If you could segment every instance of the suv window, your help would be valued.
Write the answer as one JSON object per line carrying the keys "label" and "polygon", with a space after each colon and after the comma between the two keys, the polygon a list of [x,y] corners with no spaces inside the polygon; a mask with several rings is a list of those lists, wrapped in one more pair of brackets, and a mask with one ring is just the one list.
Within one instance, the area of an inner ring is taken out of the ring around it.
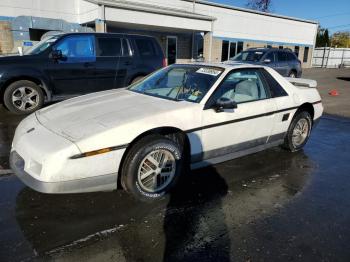
{"label": "suv window", "polygon": [[275,56],[276,52],[270,52],[266,55],[265,59],[267,59],[271,60],[271,63],[274,63],[276,61]]}
{"label": "suv window", "polygon": [[229,74],[221,84],[212,97],[211,96],[210,102],[216,101],[218,99],[223,97],[231,99],[238,103],[261,100],[268,98],[268,94],[266,91],[266,85],[261,74],[259,69],[243,69],[241,70],[235,70]]}
{"label": "suv window", "polygon": [[271,97],[277,97],[288,96],[287,92],[283,89],[283,88],[270,74],[270,73],[265,70],[262,70],[262,73],[268,85],[270,93],[271,93]]}
{"label": "suv window", "polygon": [[66,37],[55,46],[54,49],[62,51],[62,54],[66,59],[59,62],[83,62],[90,61],[95,59],[95,55],[94,36],[90,35],[71,35]]}
{"label": "suv window", "polygon": [[148,39],[135,39],[135,42],[140,55],[141,56],[153,56],[156,54],[155,51],[152,40]]}
{"label": "suv window", "polygon": [[98,46],[98,56],[120,56],[121,54],[121,39],[116,37],[107,37],[109,38],[103,37],[99,37],[97,38]]}
{"label": "suv window", "polygon": [[287,57],[289,61],[293,61],[297,59],[296,58],[294,54],[290,52],[286,53],[287,55]]}
{"label": "suv window", "polygon": [[126,39],[124,39],[122,40],[123,52],[123,56],[129,56],[131,55],[131,51],[128,43]]}
{"label": "suv window", "polygon": [[280,51],[279,50],[277,57],[278,55],[278,61],[280,62],[284,62],[288,60],[286,52]]}

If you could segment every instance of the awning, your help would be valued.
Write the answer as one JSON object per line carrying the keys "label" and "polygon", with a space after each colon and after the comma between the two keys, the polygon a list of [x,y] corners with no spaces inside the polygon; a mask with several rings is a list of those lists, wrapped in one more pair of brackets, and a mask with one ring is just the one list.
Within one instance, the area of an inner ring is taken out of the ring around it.
{"label": "awning", "polygon": [[85,0],[87,1],[105,7],[105,20],[114,22],[123,23],[141,24],[151,26],[163,26],[169,28],[175,28],[200,31],[212,31],[212,21],[216,20],[216,18],[187,11],[182,9],[172,8],[155,5],[140,3],[135,4],[135,2],[115,0]]}

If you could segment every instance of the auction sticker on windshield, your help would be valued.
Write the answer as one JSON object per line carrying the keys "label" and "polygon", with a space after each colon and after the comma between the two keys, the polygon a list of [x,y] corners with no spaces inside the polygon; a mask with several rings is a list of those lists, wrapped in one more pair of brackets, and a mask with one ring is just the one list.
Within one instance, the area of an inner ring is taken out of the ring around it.
{"label": "auction sticker on windshield", "polygon": [[222,71],[216,69],[210,68],[201,68],[196,71],[198,73],[206,74],[214,76],[218,76]]}

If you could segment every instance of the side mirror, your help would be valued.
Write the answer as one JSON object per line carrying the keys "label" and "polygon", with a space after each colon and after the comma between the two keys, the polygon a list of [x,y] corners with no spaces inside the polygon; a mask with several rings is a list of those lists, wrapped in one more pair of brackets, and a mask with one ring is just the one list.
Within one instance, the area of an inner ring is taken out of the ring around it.
{"label": "side mirror", "polygon": [[227,109],[233,109],[237,108],[237,103],[233,100],[228,98],[222,97],[216,101],[215,108],[216,112],[222,112]]}
{"label": "side mirror", "polygon": [[57,60],[61,60],[63,57],[63,55],[61,50],[52,50],[51,55],[52,59]]}
{"label": "side mirror", "polygon": [[266,64],[272,63],[271,62],[271,60],[269,59],[264,59],[263,63],[264,62]]}

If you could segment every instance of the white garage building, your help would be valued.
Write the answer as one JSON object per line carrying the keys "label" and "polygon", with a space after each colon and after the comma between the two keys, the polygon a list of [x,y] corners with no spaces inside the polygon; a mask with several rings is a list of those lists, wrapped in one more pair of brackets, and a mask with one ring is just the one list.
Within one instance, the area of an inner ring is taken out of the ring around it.
{"label": "white garage building", "polygon": [[[97,31],[133,33],[152,35],[159,40],[168,59],[169,63],[201,58],[207,61],[222,61],[233,56],[242,50],[253,47],[266,47],[289,48],[296,52],[305,67],[310,67],[312,58],[312,52],[315,42],[318,25],[317,22],[271,14],[198,0],[137,0],[45,0],[2,0],[0,4],[0,20],[9,24],[14,44],[36,41],[39,36],[50,30],[69,32],[87,31],[91,28]],[[6,40],[4,36],[0,37],[0,44]]]}

